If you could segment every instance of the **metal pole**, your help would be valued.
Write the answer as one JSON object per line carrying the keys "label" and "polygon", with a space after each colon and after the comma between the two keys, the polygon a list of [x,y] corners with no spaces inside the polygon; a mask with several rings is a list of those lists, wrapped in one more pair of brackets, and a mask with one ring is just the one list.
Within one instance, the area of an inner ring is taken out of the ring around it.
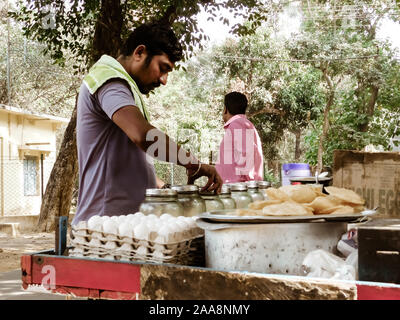
{"label": "metal pole", "polygon": [[0,137],[1,144],[0,145],[1,151],[0,149],[0,154],[1,160],[0,158],[1,164],[0,173],[0,177],[1,199],[1,216],[4,216],[4,202],[5,204],[4,197],[4,154],[3,150],[4,138],[2,137]]}
{"label": "metal pole", "polygon": [[[7,17],[7,91],[8,105],[11,105],[11,86],[10,81],[11,83],[10,74],[10,19],[11,18]],[[7,12],[9,9],[9,3],[7,0]]]}
{"label": "metal pole", "polygon": [[25,37],[24,38],[24,63],[26,64],[27,49],[27,41]]}
{"label": "metal pole", "polygon": [[43,201],[44,191],[44,184],[43,186],[44,181],[43,176],[44,178],[43,169],[43,155],[41,152],[41,197]]}
{"label": "metal pole", "polygon": [[174,164],[172,163],[170,163],[171,171],[171,180],[170,178],[171,182],[171,185],[174,185]]}

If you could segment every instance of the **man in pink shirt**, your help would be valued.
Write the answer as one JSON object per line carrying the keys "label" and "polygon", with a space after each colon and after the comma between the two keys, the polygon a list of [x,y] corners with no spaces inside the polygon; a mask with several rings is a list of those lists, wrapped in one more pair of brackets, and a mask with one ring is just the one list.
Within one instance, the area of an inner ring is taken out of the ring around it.
{"label": "man in pink shirt", "polygon": [[225,96],[224,103],[224,110],[223,115],[225,134],[221,143],[217,162],[215,166],[224,183],[229,183],[242,182],[254,180],[263,180],[263,158],[261,140],[253,124],[247,118],[245,114],[248,104],[246,96],[238,92],[231,92]]}

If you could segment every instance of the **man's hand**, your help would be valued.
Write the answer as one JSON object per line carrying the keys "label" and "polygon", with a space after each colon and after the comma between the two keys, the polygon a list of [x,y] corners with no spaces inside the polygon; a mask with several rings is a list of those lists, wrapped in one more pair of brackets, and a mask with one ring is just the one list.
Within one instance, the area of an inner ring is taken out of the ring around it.
{"label": "man's hand", "polygon": [[187,174],[188,172],[188,184],[193,184],[195,180],[203,176],[204,176],[208,177],[208,181],[206,185],[200,190],[203,191],[215,191],[219,194],[221,191],[222,186],[223,182],[220,176],[216,170],[214,166],[209,165],[205,164],[201,164],[200,170],[197,174],[193,176],[193,174],[197,171],[196,167],[188,169]]}

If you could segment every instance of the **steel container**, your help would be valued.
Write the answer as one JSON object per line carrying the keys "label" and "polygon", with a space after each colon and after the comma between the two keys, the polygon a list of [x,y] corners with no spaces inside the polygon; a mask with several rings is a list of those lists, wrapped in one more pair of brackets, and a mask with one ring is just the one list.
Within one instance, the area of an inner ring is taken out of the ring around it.
{"label": "steel container", "polygon": [[347,222],[341,222],[265,223],[248,224],[234,223],[211,223],[198,219],[197,224],[205,230],[205,244],[206,266],[213,269],[229,271],[245,271],[272,274],[287,274],[304,276],[301,266],[304,259],[309,252],[318,249],[322,249],[335,254],[338,241],[347,230]]}

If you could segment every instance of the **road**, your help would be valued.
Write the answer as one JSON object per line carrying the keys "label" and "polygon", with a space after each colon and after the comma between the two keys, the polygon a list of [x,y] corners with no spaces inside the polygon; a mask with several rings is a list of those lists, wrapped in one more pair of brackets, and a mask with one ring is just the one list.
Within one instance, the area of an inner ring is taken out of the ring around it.
{"label": "road", "polygon": [[84,298],[77,298],[58,294],[46,293],[44,288],[30,288],[27,290],[22,289],[21,270],[19,269],[16,270],[0,273],[0,300],[67,300],[88,300]]}

